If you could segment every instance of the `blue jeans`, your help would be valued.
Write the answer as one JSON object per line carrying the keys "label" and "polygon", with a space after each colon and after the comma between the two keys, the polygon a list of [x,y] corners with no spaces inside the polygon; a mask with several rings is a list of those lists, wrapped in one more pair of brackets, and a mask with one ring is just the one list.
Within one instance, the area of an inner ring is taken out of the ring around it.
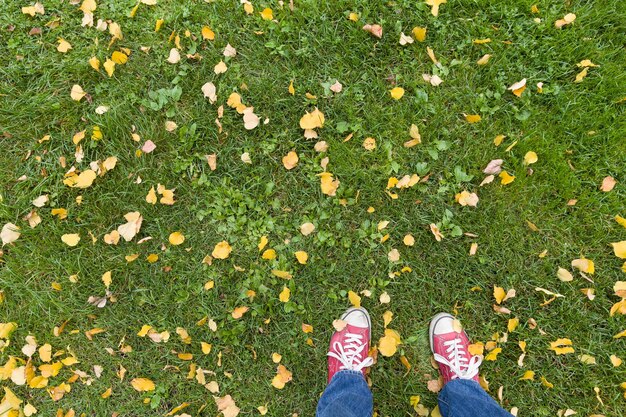
{"label": "blue jeans", "polygon": [[[317,417],[371,417],[373,413],[373,399],[372,394],[361,372],[344,370],[335,374],[319,401],[316,414]],[[438,399],[440,412],[443,417],[510,417],[512,416],[495,402],[482,388],[479,384],[472,380],[453,380],[445,385],[441,391]]]}

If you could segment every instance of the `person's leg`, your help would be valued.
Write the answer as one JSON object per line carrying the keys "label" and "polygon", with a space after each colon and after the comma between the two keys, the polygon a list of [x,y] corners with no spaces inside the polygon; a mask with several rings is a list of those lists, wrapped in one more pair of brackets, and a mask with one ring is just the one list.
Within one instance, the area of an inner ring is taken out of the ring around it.
{"label": "person's leg", "polygon": [[371,392],[361,372],[359,371],[342,370],[336,373],[322,395],[319,401],[316,412],[316,417],[371,417],[373,408],[373,400]]}
{"label": "person's leg", "polygon": [[371,333],[371,323],[368,312],[363,308],[350,308],[342,315],[341,319],[345,324],[342,330],[335,332],[332,337],[328,354],[328,385],[319,401],[316,412],[316,417],[371,417],[373,412],[373,401],[371,392],[364,378],[365,368],[373,365],[373,359],[368,355]]}
{"label": "person's leg", "polygon": [[482,388],[478,383],[479,379],[478,375],[479,367],[482,362],[482,356],[471,355],[469,351],[469,338],[458,321],[452,315],[445,313],[440,313],[433,318],[430,325],[430,342],[435,361],[438,363],[444,386],[439,395],[439,409],[443,417],[511,417],[511,415],[496,403]]}
{"label": "person's leg", "polygon": [[438,400],[440,413],[444,417],[480,417],[484,416],[495,417],[511,417],[511,414],[503,409],[492,397],[488,395],[478,383],[472,380],[455,379],[447,383],[439,394]]}

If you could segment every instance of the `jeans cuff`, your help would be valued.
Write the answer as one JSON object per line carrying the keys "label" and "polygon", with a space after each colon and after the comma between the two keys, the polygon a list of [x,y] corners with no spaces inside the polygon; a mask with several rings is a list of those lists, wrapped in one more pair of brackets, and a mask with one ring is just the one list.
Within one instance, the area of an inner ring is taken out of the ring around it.
{"label": "jeans cuff", "polygon": [[337,371],[333,376],[331,380],[338,376],[339,375],[344,375],[348,376],[350,375],[359,376],[364,379],[365,379],[363,374],[361,371],[349,370],[339,370],[341,371]]}

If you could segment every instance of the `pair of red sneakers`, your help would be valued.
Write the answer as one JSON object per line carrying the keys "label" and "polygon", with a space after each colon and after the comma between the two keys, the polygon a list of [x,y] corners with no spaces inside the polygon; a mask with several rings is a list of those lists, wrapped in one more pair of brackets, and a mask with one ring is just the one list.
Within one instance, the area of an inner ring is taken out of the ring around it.
{"label": "pair of red sneakers", "polygon": [[[455,325],[455,317],[447,313],[439,313],[430,322],[430,343],[434,358],[438,365],[444,384],[455,379],[470,379],[478,382],[478,375],[479,367],[482,361],[482,356],[472,356],[468,351],[469,339],[466,333]],[[336,331],[331,338],[328,356],[328,383],[337,371],[344,370],[360,371],[365,375],[365,369],[373,364],[373,358],[369,356],[369,350],[371,338],[371,322],[368,312],[363,308],[350,308],[340,317],[347,325],[340,331]]]}

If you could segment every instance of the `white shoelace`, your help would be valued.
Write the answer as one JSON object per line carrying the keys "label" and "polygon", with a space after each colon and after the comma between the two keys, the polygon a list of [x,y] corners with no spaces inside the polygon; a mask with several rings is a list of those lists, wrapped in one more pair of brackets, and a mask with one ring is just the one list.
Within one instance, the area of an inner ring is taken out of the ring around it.
{"label": "white shoelace", "polygon": [[358,334],[346,333],[346,339],[344,344],[337,342],[334,343],[331,350],[326,355],[339,360],[343,364],[339,369],[346,370],[360,371],[364,368],[373,365],[373,358],[368,356],[366,359],[361,361],[360,356],[366,345],[362,340],[363,336]]}
{"label": "white shoelace", "polygon": [[447,358],[439,354],[434,353],[434,360],[447,366],[453,371],[452,379],[464,379],[468,380],[474,378],[478,373],[479,367],[482,362],[482,356],[473,356],[468,360],[463,349],[461,339],[457,338],[452,340],[444,342],[444,344],[447,348],[446,352],[448,356]]}

